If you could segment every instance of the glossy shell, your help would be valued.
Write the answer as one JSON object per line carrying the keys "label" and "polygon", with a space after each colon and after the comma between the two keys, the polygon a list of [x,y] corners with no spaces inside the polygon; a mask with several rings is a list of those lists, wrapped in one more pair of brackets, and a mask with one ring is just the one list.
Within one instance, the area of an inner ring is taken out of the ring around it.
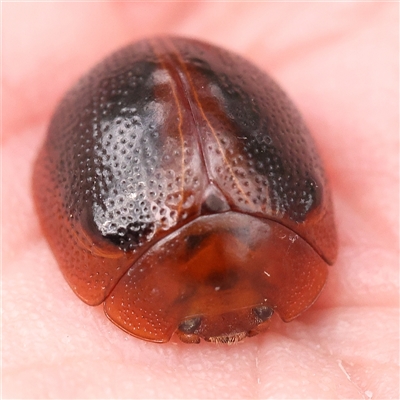
{"label": "glossy shell", "polygon": [[34,197],[43,231],[71,288],[88,305],[104,303],[105,314],[123,330],[139,338],[155,342],[167,342],[175,332],[184,342],[197,343],[201,339],[217,342],[235,342],[266,329],[274,311],[286,322],[295,318],[315,301],[326,281],[328,265],[334,262],[338,250],[330,195],[319,156],[301,117],[289,99],[270,77],[239,56],[209,44],[181,38],[164,37],[140,41],[113,54],[84,76],[62,101],[54,115],[34,169]]}

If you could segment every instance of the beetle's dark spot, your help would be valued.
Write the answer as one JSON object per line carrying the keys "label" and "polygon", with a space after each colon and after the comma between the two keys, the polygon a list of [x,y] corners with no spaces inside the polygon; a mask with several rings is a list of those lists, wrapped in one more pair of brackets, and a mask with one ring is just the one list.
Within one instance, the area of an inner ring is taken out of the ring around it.
{"label": "beetle's dark spot", "polygon": [[201,210],[201,214],[213,213],[217,213],[222,212],[229,210],[229,206],[226,201],[227,200],[223,199],[215,194],[211,194],[207,196],[202,204]]}
{"label": "beetle's dark spot", "polygon": [[185,237],[186,247],[189,252],[198,248],[203,241],[210,235],[208,234],[205,234],[201,235],[192,235]]}
{"label": "beetle's dark spot", "polygon": [[154,231],[155,227],[154,223],[133,222],[127,225],[127,227],[120,227],[116,234],[109,234],[103,235],[106,239],[118,246],[121,250],[126,251],[132,250],[137,247],[141,245],[142,242],[146,241],[148,235],[151,235]]}
{"label": "beetle's dark spot", "polygon": [[185,320],[181,322],[178,328],[180,331],[186,334],[191,334],[195,332],[200,326],[201,322],[201,317],[194,317]]}
{"label": "beetle's dark spot", "polygon": [[305,182],[305,187],[308,188],[309,200],[308,205],[308,209],[307,207],[306,212],[310,211],[317,208],[321,205],[323,196],[322,185],[318,183],[314,179],[308,178]]}
{"label": "beetle's dark spot", "polygon": [[217,271],[212,273],[208,275],[206,279],[206,283],[211,286],[217,291],[221,291],[233,288],[238,281],[238,277],[237,273],[234,269],[230,269],[225,271]]}
{"label": "beetle's dark spot", "polygon": [[230,207],[226,198],[222,192],[214,185],[210,184],[206,189],[204,195],[201,207],[201,214],[211,214],[224,212],[229,211]]}
{"label": "beetle's dark spot", "polygon": [[255,316],[260,320],[261,320],[260,323],[265,321],[271,318],[274,312],[275,311],[271,308],[266,306],[260,306],[259,307],[255,307],[252,311]]}
{"label": "beetle's dark spot", "polygon": [[306,218],[309,213],[319,208],[323,200],[323,193],[322,186],[318,184],[316,180],[311,178],[307,178],[305,180],[297,182],[298,190],[292,190],[292,197],[290,197],[291,207],[289,215],[291,219],[297,222],[303,222]]}

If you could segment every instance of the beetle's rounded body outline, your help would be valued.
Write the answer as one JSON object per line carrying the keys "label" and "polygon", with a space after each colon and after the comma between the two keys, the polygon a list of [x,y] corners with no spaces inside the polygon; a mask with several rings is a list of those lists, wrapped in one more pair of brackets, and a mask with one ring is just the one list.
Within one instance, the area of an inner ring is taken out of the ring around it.
{"label": "beetle's rounded body outline", "polygon": [[235,342],[266,329],[275,310],[286,322],[296,317],[313,303],[325,284],[327,268],[336,259],[337,245],[331,199],[321,161],[306,127],[299,114],[285,94],[269,76],[239,56],[211,45],[194,40],[172,37],[161,37],[138,42],[111,55],[81,79],[65,97],[53,116],[46,141],[35,164],[34,177],[34,197],[43,230],[70,286],[81,299],[92,306],[105,302],[105,312],[112,321],[132,335],[154,342],[167,342],[175,331],[184,342],[196,343],[202,338],[216,342]]}

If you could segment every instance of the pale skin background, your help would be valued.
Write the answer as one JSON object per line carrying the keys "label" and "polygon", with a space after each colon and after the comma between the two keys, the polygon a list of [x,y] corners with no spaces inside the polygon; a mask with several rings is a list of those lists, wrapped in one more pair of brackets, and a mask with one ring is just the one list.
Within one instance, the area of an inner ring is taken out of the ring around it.
{"label": "pale skin background", "polygon": [[[398,4],[358,3],[113,3],[5,3],[3,7],[3,267],[3,398],[346,398],[369,399],[399,398],[399,372],[398,179],[399,81]],[[185,345],[174,339],[166,345],[147,343],[125,334],[106,319],[101,307],[92,308],[81,302],[71,291],[58,269],[54,258],[40,231],[30,192],[32,164],[44,136],[53,110],[64,92],[80,75],[110,52],[127,43],[157,33],[175,33],[202,38],[240,53],[274,76],[299,107],[318,145],[331,182],[341,249],[337,262],[332,268],[326,289],[313,307],[295,321],[285,324],[276,317],[269,332],[234,346],[205,344]]]}

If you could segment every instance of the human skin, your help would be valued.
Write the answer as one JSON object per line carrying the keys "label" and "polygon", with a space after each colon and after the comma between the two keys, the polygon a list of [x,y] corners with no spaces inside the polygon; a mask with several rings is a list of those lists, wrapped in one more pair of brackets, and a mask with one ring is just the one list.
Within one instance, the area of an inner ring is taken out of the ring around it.
{"label": "human skin", "polygon": [[[399,328],[398,219],[399,215],[398,146],[399,117],[398,40],[398,4],[358,3],[241,3],[4,3],[3,8],[3,200],[3,274],[3,315],[2,368],[3,398],[360,398],[399,398]],[[137,39],[159,33],[173,33],[201,38],[240,53],[271,74],[288,93],[303,114],[323,158],[332,189],[340,245],[338,261],[329,270],[329,280],[319,299],[308,311],[292,322],[285,324],[275,315],[270,331],[232,346],[211,344],[185,345],[175,338],[167,344],[153,344],[133,338],[116,327],[104,316],[102,307],[89,307],[77,298],[62,277],[52,253],[41,232],[31,196],[32,166],[57,102],[78,77],[113,50]]]}

